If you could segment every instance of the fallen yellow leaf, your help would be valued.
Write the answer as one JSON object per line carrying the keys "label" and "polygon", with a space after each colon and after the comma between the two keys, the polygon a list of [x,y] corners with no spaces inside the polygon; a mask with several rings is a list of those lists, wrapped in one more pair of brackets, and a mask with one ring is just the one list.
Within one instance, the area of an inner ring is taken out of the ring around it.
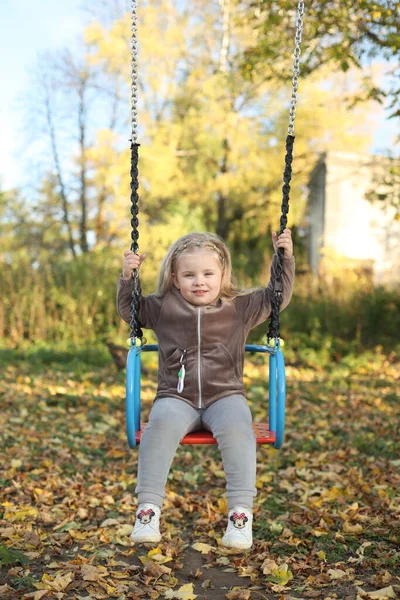
{"label": "fallen yellow leaf", "polygon": [[128,536],[132,533],[133,529],[133,526],[130,524],[124,524],[117,528],[116,535],[119,536]]}
{"label": "fallen yellow leaf", "polygon": [[343,525],[343,531],[346,533],[355,534],[359,534],[363,532],[363,528],[361,524],[357,523],[353,525],[351,524],[347,521],[345,521]]}
{"label": "fallen yellow leaf", "polygon": [[273,570],[268,580],[280,586],[285,586],[293,577],[293,573],[289,569],[287,564],[283,564],[277,569]]}
{"label": "fallen yellow leaf", "polygon": [[228,508],[227,501],[225,498],[219,498],[218,501],[218,506],[219,510],[222,514],[226,514],[228,512]]}
{"label": "fallen yellow leaf", "polygon": [[316,527],[318,528],[314,528],[311,532],[315,537],[319,537],[327,535],[329,535],[329,531],[327,529],[320,527]]}
{"label": "fallen yellow leaf", "polygon": [[329,569],[328,572],[329,575],[332,580],[338,580],[342,579],[347,576],[346,572],[340,569]]}
{"label": "fallen yellow leaf", "polygon": [[193,592],[193,584],[185,584],[178,589],[180,590],[174,590],[170,589],[165,592],[165,598],[169,599],[188,600],[194,600],[198,597]]}
{"label": "fallen yellow leaf", "polygon": [[35,519],[38,517],[39,513],[38,509],[33,507],[25,507],[20,510],[13,513],[10,511],[5,510],[4,518],[6,521],[15,522],[23,522],[29,519]]}
{"label": "fallen yellow leaf", "polygon": [[283,525],[277,522],[272,522],[269,527],[271,532],[277,533],[281,533],[283,530]]}
{"label": "fallen yellow leaf", "polygon": [[83,580],[88,581],[97,581],[102,578],[108,575],[108,572],[106,568],[102,566],[96,566],[87,564],[83,564],[81,567],[81,571]]}
{"label": "fallen yellow leaf", "polygon": [[48,590],[39,590],[35,592],[34,591],[32,599],[35,600],[39,600],[48,593]]}
{"label": "fallen yellow leaf", "polygon": [[264,575],[268,575],[272,573],[274,570],[278,569],[278,567],[277,563],[273,560],[269,559],[265,559],[263,563],[261,568]]}
{"label": "fallen yellow leaf", "polygon": [[52,590],[56,592],[61,592],[67,588],[69,584],[73,581],[74,577],[73,573],[68,573],[63,575],[59,572],[54,579],[45,574],[43,575],[42,580]]}
{"label": "fallen yellow leaf", "polygon": [[374,599],[383,600],[390,599],[398,597],[394,591],[392,586],[388,586],[390,587],[383,588],[379,590],[371,592],[366,592],[360,588],[357,588],[358,590],[357,600],[376,600]]}
{"label": "fallen yellow leaf", "polygon": [[160,564],[163,564],[171,561],[173,557],[170,557],[163,555],[161,550],[159,547],[152,549],[148,552],[147,557],[152,560]]}
{"label": "fallen yellow leaf", "polygon": [[246,590],[242,588],[238,588],[234,587],[232,591],[226,594],[225,597],[229,600],[249,600],[250,598],[250,594],[251,594],[250,590]]}
{"label": "fallen yellow leaf", "polygon": [[192,543],[192,548],[202,553],[203,554],[207,554],[212,551],[211,550],[215,549],[214,547],[210,545],[205,543],[198,542],[193,544]]}

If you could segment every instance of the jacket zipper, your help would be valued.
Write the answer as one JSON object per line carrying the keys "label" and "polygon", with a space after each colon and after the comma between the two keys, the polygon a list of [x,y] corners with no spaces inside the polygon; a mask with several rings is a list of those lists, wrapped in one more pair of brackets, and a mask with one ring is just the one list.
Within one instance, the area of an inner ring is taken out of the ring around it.
{"label": "jacket zipper", "polygon": [[197,332],[198,334],[198,374],[197,372],[198,378],[198,387],[199,393],[198,408],[201,409],[202,407],[202,395],[201,372],[201,307],[199,307],[198,312]]}
{"label": "jacket zipper", "polygon": [[184,384],[186,372],[186,360],[187,350],[186,348],[182,348],[182,353],[180,359],[180,369],[178,373],[178,380],[177,389],[178,393],[182,393],[182,392],[184,388]]}

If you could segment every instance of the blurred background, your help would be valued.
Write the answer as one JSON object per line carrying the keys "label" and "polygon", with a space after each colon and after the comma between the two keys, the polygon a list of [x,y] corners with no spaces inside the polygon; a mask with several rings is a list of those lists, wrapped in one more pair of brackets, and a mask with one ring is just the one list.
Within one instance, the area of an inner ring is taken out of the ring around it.
{"label": "blurred background", "polygon": [[[124,249],[130,246],[130,6],[125,0],[51,3],[16,0],[0,5],[1,82],[0,207],[0,336],[3,347],[11,349],[46,348],[124,342],[129,329],[116,314],[115,291]],[[192,230],[210,230],[224,237],[230,247],[238,280],[244,286],[267,284],[272,253],[271,231],[279,228],[282,179],[291,87],[296,6],[293,1],[232,0],[142,1],[139,12],[140,251],[149,254],[142,275],[145,294],[153,292],[161,259],[172,240]],[[328,0],[306,5],[305,11],[289,223],[293,231],[297,269],[295,296],[282,317],[282,335],[288,342],[285,351],[290,361],[300,360],[321,365],[364,350],[395,353],[400,331],[400,271],[399,62],[400,40],[397,3],[383,0],[357,2]],[[251,336],[261,341],[264,331],[257,330]]]}

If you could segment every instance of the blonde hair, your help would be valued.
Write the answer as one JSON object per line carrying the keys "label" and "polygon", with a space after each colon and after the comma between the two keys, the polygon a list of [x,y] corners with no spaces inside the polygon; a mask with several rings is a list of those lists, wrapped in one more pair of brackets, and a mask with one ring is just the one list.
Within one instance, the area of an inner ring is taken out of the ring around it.
{"label": "blonde hair", "polygon": [[215,252],[219,260],[222,271],[222,277],[219,297],[231,299],[244,293],[244,292],[236,287],[236,282],[232,270],[231,258],[229,250],[222,238],[215,234],[207,233],[192,233],[181,237],[171,245],[161,265],[158,283],[158,294],[164,295],[173,288],[173,281],[172,274],[176,272],[176,266],[178,258],[185,252],[189,252],[196,248],[200,248],[206,250]]}

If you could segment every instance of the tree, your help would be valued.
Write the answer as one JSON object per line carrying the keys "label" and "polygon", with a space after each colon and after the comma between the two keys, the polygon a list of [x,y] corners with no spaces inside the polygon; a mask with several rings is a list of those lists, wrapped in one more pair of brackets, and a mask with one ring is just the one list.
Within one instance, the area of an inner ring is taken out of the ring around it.
{"label": "tree", "polygon": [[[93,150],[100,126],[106,127],[111,136],[120,127],[118,83],[108,78],[105,86],[103,74],[91,63],[83,49],[73,54],[69,49],[53,55],[48,54],[41,56],[34,78],[33,104],[30,108],[34,116],[31,120],[31,152],[42,158],[38,166],[44,181],[52,182],[52,192],[56,196],[63,225],[60,232],[67,241],[68,248],[74,258],[78,252],[83,253],[107,239],[108,235],[102,219],[103,207],[109,196],[109,190],[102,179],[97,176],[97,157]],[[36,200],[42,202],[48,201],[39,191]]]}
{"label": "tree", "polygon": [[[388,90],[377,85],[366,75],[362,81],[357,99],[374,99],[382,102],[387,98],[389,102],[392,117],[400,116],[399,91],[400,71],[398,57],[400,49],[400,23],[398,18],[400,7],[400,3],[393,0],[323,0],[319,2],[305,2],[305,8],[301,73],[305,76],[327,65],[334,69],[338,68],[345,72],[354,67],[362,70],[371,61],[385,61],[387,65],[387,72],[392,82]],[[297,0],[237,0],[238,18],[246,20],[254,29],[254,42],[243,54],[242,68],[250,74],[261,67],[266,68],[274,77],[283,79],[290,76],[294,38],[295,14],[297,6]]]}
{"label": "tree", "polygon": [[374,179],[374,187],[368,192],[367,197],[371,202],[380,203],[385,210],[392,210],[395,220],[400,220],[400,162],[399,158],[389,154],[382,162]]}
{"label": "tree", "polygon": [[60,216],[60,201],[57,180],[55,176],[43,180],[39,190],[37,190],[35,203],[26,200],[20,190],[8,190],[0,195],[0,236],[2,240],[2,251],[0,258],[7,262],[20,260],[26,264],[33,264],[37,265],[46,261],[51,256],[63,256],[69,249],[68,239],[65,235],[65,226]]}

